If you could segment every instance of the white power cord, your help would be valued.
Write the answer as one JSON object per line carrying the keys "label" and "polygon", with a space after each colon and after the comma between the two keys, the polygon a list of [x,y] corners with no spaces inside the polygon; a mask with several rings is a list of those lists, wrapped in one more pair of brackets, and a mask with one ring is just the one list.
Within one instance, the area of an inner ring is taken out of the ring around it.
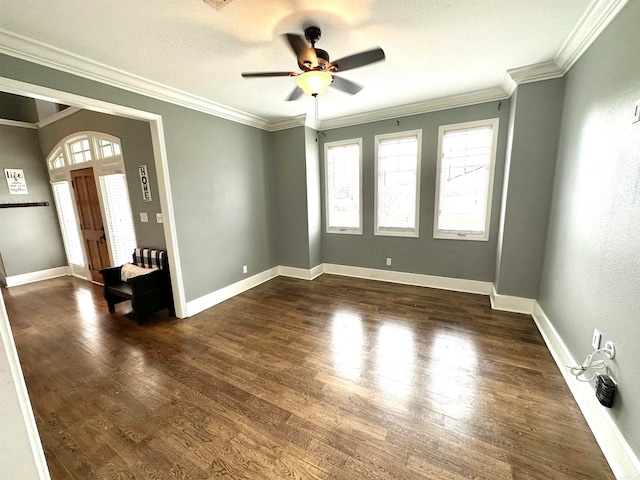
{"label": "white power cord", "polygon": [[596,354],[605,353],[610,358],[612,358],[612,351],[609,347],[595,349],[591,354],[587,355],[586,359],[579,365],[573,366],[567,366],[571,374],[576,377],[577,380],[584,382],[589,382],[595,379],[598,373],[594,372],[590,377],[582,377],[590,370],[594,370],[605,369],[607,366],[605,360],[593,360],[593,358]]}

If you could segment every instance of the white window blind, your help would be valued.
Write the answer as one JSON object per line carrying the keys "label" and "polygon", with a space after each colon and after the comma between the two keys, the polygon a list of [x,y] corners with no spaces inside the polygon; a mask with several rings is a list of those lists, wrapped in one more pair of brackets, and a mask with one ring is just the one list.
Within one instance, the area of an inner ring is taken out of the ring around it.
{"label": "white window blind", "polygon": [[53,192],[61,230],[68,263],[80,266],[84,264],[77,224],[72,201],[70,186],[67,180],[62,182],[57,182],[52,184]]}
{"label": "white window blind", "polygon": [[132,254],[137,245],[127,187],[125,178],[123,174],[112,174],[108,175],[100,176],[100,183],[104,201],[105,217],[108,228],[109,236],[113,257],[114,265],[121,265],[128,262],[131,262]]}
{"label": "white window blind", "polygon": [[361,139],[325,143],[325,177],[326,211],[327,233],[353,233],[358,234],[362,233],[362,223],[361,200],[362,195],[361,176],[362,143]]}
{"label": "white window blind", "polygon": [[497,135],[498,119],[440,127],[439,144],[438,180],[436,199],[434,234],[435,238],[454,238],[487,240],[488,236],[495,157],[495,148]]}
{"label": "white window blind", "polygon": [[421,142],[421,130],[397,134],[376,136],[376,220],[375,231],[376,235],[412,236],[417,237],[418,233],[420,174]]}

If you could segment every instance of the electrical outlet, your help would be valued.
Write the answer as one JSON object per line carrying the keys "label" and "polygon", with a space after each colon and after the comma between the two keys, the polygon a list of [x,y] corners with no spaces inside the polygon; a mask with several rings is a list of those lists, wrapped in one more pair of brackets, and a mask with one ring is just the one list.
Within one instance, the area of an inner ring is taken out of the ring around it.
{"label": "electrical outlet", "polygon": [[392,262],[391,258],[387,257],[389,258],[386,258],[386,265],[389,266],[390,266]]}
{"label": "electrical outlet", "polygon": [[243,273],[246,274],[248,272],[248,268],[247,265],[245,265],[241,268],[243,269]]}
{"label": "electrical outlet", "polygon": [[602,336],[598,329],[594,329],[592,340],[592,346],[594,349],[598,349],[600,347]]}
{"label": "electrical outlet", "polygon": [[162,213],[156,213],[156,222],[160,224],[163,223]]}
{"label": "electrical outlet", "polygon": [[608,340],[605,344],[605,354],[609,357],[607,358],[613,359],[615,356],[615,347],[613,342]]}
{"label": "electrical outlet", "polygon": [[148,214],[145,212],[140,212],[140,218],[141,222],[145,223],[148,222]]}

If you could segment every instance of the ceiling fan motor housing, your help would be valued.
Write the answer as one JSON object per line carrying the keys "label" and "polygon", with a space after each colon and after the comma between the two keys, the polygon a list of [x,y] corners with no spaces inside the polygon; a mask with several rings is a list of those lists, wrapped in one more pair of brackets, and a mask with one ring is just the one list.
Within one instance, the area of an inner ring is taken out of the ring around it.
{"label": "ceiling fan motor housing", "polygon": [[314,46],[317,41],[321,38],[321,31],[319,27],[315,26],[310,26],[306,28],[305,28],[304,32],[306,40]]}
{"label": "ceiling fan motor housing", "polygon": [[324,67],[325,64],[329,63],[330,59],[328,52],[322,49],[316,48],[315,49],[316,55],[318,59],[318,64],[323,67]]}

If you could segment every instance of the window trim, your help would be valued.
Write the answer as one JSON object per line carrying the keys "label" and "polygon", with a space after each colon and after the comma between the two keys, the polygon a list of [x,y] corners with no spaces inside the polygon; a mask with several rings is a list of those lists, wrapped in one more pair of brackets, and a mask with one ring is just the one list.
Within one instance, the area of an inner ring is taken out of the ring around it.
{"label": "window trim", "polygon": [[[417,238],[419,237],[420,209],[421,177],[422,151],[422,129],[416,129],[407,131],[377,135],[375,136],[374,169],[374,235],[379,236],[387,236]],[[417,143],[416,164],[416,187],[415,210],[415,224],[413,228],[381,227],[378,224],[378,203],[379,159],[378,152],[380,142],[384,140],[407,137],[416,136]]]}
{"label": "window trim", "polygon": [[[325,232],[333,234],[362,235],[363,231],[363,142],[362,138],[354,138],[339,141],[327,142],[324,145],[324,183],[325,205]],[[329,189],[328,166],[328,152],[329,148],[333,147],[356,144],[359,146],[359,228],[347,227],[331,227],[329,223]]]}
{"label": "window trim", "polygon": [[[438,132],[438,141],[434,211],[434,222],[433,239],[440,239],[478,241],[488,241],[489,239],[493,192],[499,128],[499,118],[492,118],[487,119],[440,126]],[[453,230],[439,230],[438,226],[439,214],[440,190],[440,183],[442,163],[442,149],[443,139],[446,132],[471,129],[489,126],[492,128],[492,137],[491,150],[489,164],[489,181],[487,195],[484,232],[481,234],[478,233]]]}

